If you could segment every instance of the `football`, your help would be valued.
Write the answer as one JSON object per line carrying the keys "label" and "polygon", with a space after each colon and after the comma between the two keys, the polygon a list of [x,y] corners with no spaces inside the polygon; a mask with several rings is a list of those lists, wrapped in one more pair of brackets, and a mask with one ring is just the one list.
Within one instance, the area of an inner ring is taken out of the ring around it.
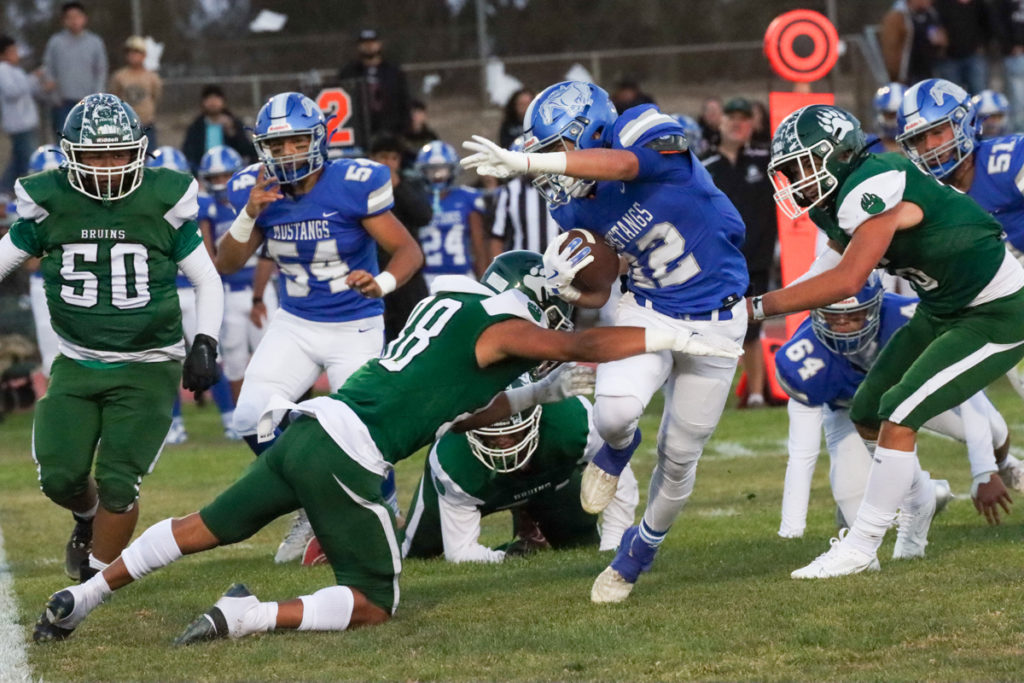
{"label": "football", "polygon": [[605,292],[611,287],[618,277],[619,273],[619,258],[617,252],[603,240],[590,231],[583,229],[573,229],[568,232],[563,244],[568,245],[574,238],[581,238],[582,244],[572,252],[577,253],[582,249],[589,247],[594,258],[592,262],[575,275],[572,284],[582,292]]}

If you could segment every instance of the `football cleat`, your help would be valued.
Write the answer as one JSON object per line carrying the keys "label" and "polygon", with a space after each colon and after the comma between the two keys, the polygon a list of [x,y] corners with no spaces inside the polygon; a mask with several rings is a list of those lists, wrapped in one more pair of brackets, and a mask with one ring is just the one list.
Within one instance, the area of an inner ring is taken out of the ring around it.
{"label": "football cleat", "polygon": [[910,559],[924,557],[928,533],[932,521],[937,513],[948,504],[951,494],[948,481],[944,480],[929,480],[934,495],[928,497],[925,505],[919,510],[901,510],[897,522],[897,537],[893,552],[893,559]]}
{"label": "football cleat", "polygon": [[174,642],[174,646],[184,646],[203,641],[229,637],[236,638],[247,635],[240,626],[241,619],[248,610],[259,604],[259,600],[240,582],[231,585],[212,608],[194,620]]}
{"label": "football cleat", "polygon": [[83,521],[77,520],[66,546],[65,561],[65,571],[72,580],[81,580],[81,569],[83,565],[88,566],[88,558],[92,546],[93,524],[92,520]]}
{"label": "football cleat", "polygon": [[280,544],[275,554],[274,561],[279,564],[292,562],[302,557],[307,546],[314,533],[307,516],[305,510],[300,509],[296,515],[291,528]]}
{"label": "football cleat", "polygon": [[998,472],[1004,483],[1007,488],[1017,491],[1024,492],[1024,464],[1018,458],[1008,454],[1005,458],[1000,467]]}
{"label": "football cleat", "polygon": [[639,526],[631,526],[623,535],[621,543],[615,557],[611,563],[597,578],[592,586],[591,599],[593,603],[616,603],[624,601],[630,594],[640,574],[649,571],[656,555],[658,548],[645,543],[639,536]]}
{"label": "football cleat", "polygon": [[36,623],[33,632],[33,640],[38,643],[67,640],[81,621],[85,618],[86,614],[75,615],[76,599],[70,590],[65,589],[51,595],[43,612]]}
{"label": "football cleat", "polygon": [[318,539],[314,535],[309,541],[305,549],[302,559],[302,566],[313,566],[327,563],[327,558]]}
{"label": "football cleat", "polygon": [[586,513],[597,514],[604,510],[614,497],[617,489],[619,476],[610,474],[590,461],[584,470],[581,483],[580,498],[582,508]]}
{"label": "football cleat", "polygon": [[165,444],[176,445],[184,443],[189,439],[183,421],[179,420],[173,420],[165,439]]}
{"label": "football cleat", "polygon": [[848,529],[844,529],[839,531],[839,536],[830,539],[830,549],[818,557],[808,565],[792,572],[790,577],[798,579],[830,578],[858,573],[865,571],[878,571],[880,566],[876,556],[867,554],[843,542]]}

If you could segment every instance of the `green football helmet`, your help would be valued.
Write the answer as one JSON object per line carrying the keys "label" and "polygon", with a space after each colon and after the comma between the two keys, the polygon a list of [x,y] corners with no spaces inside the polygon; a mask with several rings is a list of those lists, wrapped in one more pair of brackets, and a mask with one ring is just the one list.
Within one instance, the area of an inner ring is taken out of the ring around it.
{"label": "green football helmet", "polygon": [[[141,185],[148,141],[138,116],[131,106],[113,94],[97,93],[83,98],[69,113],[61,134],[60,146],[67,159],[69,182],[75,189],[89,197],[103,201],[122,200]],[[125,162],[115,165],[97,165],[96,152],[127,158]],[[90,163],[83,162],[83,155],[90,155],[86,158]]]}
{"label": "green football helmet", "polygon": [[[526,465],[536,450],[539,442],[539,432],[542,406],[538,404],[522,412],[488,426],[469,431],[466,435],[470,449],[474,456],[489,469],[497,473],[509,473],[520,469]],[[530,376],[522,375],[509,385],[510,389],[525,386],[530,383]]]}
{"label": "green football helmet", "polygon": [[836,191],[851,171],[866,143],[859,121],[849,112],[831,105],[808,105],[790,114],[778,126],[772,140],[769,174],[775,189],[774,199],[783,212],[792,219],[821,204]]}

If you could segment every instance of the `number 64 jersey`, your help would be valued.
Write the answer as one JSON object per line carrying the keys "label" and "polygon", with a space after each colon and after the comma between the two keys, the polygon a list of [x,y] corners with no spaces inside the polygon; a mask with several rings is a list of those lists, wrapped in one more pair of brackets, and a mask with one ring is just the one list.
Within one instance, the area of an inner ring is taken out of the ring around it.
{"label": "number 64 jersey", "polygon": [[[320,177],[309,193],[295,197],[285,196],[267,206],[256,220],[256,227],[265,236],[265,254],[278,264],[283,280],[280,302],[283,309],[303,319],[320,322],[345,322],[383,314],[383,300],[366,298],[347,286],[344,279],[351,271],[364,270],[374,275],[379,274],[376,242],[360,223],[363,219],[390,210],[394,204],[390,170],[385,166],[364,159],[352,160],[341,159],[327,162]],[[228,198],[238,211],[243,210],[260,169],[258,163],[240,171],[229,180]]]}

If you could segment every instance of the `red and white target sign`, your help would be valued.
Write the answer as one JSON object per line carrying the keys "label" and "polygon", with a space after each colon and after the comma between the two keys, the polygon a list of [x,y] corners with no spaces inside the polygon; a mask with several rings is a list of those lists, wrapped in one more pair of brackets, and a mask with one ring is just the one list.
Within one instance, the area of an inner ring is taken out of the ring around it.
{"label": "red and white target sign", "polygon": [[773,70],[781,77],[792,82],[811,82],[823,78],[836,64],[839,54],[839,39],[835,26],[823,15],[813,10],[799,9],[782,14],[772,21],[765,33],[764,46],[765,53]]}

